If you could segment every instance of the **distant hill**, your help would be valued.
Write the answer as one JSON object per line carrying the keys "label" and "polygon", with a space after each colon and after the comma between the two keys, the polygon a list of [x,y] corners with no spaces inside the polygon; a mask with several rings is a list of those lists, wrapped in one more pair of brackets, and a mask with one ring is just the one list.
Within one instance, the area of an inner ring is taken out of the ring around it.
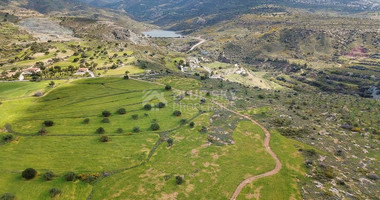
{"label": "distant hill", "polygon": [[[96,6],[105,7],[115,9],[124,10],[138,20],[143,21],[148,21],[163,26],[181,22],[192,19],[197,24],[209,25],[235,16],[240,14],[252,12],[251,8],[262,5],[276,5],[297,8],[307,9],[312,11],[325,10],[330,10],[336,12],[354,13],[371,10],[380,10],[380,2],[377,0],[332,0],[326,1],[304,0],[104,0],[100,1],[92,0],[79,0]],[[175,29],[181,29],[185,28],[178,25],[173,27]]]}

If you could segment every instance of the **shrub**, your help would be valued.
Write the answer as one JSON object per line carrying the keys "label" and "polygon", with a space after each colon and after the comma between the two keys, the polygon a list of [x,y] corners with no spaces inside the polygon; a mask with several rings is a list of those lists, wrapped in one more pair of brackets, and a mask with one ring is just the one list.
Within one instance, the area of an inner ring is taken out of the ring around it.
{"label": "shrub", "polygon": [[161,102],[160,102],[155,106],[159,108],[163,108],[167,105],[165,103]]}
{"label": "shrub", "polygon": [[181,116],[182,113],[179,111],[177,110],[173,112],[173,115],[176,116]]}
{"label": "shrub", "polygon": [[118,128],[117,131],[117,133],[123,133],[125,131],[121,128]]}
{"label": "shrub", "polygon": [[3,136],[3,138],[2,138],[4,142],[8,143],[12,141],[14,138],[15,137],[11,134],[6,134],[8,135]]}
{"label": "shrub", "polygon": [[75,181],[76,177],[76,174],[73,172],[69,172],[67,173],[63,176],[64,180],[69,181]]}
{"label": "shrub", "polygon": [[156,131],[160,129],[160,128],[159,124],[155,123],[154,123],[152,124],[151,125],[151,129],[154,131]]}
{"label": "shrub", "polygon": [[46,181],[48,181],[52,180],[54,176],[55,176],[53,172],[49,171],[46,172],[42,175],[42,179]]}
{"label": "shrub", "polygon": [[134,114],[133,116],[132,114],[132,119],[136,120],[140,117],[139,116],[138,114]]}
{"label": "shrub", "polygon": [[51,198],[53,198],[61,194],[62,193],[60,189],[54,188],[53,188],[49,190],[49,195],[50,193]]}
{"label": "shrub", "polygon": [[165,88],[165,90],[169,91],[170,90],[173,88],[169,85],[166,85]]}
{"label": "shrub", "polygon": [[194,122],[190,122],[189,126],[192,128],[196,125],[195,124]]}
{"label": "shrub", "polygon": [[176,176],[176,183],[177,185],[181,185],[184,181],[182,177],[180,176]]}
{"label": "shrub", "polygon": [[102,119],[102,123],[110,123],[110,122],[109,118],[105,117]]}
{"label": "shrub", "polygon": [[29,168],[25,169],[22,173],[22,177],[28,180],[32,179],[37,175],[37,171],[35,169],[31,168]]}
{"label": "shrub", "polygon": [[103,111],[102,114],[103,117],[107,117],[111,116],[111,113],[108,111]]}
{"label": "shrub", "polygon": [[172,146],[174,141],[172,140],[174,139],[170,138],[167,140],[168,146],[168,147]]}
{"label": "shrub", "polygon": [[149,104],[145,104],[147,105],[144,105],[144,109],[147,110],[151,110],[152,108],[153,107]]}
{"label": "shrub", "polygon": [[109,137],[105,135],[104,135],[100,137],[100,141],[105,143],[106,142],[110,141],[109,140]]}
{"label": "shrub", "polygon": [[140,128],[137,126],[136,125],[133,129],[133,132],[137,133],[140,132]]}
{"label": "shrub", "polygon": [[120,113],[122,115],[127,113],[126,109],[125,108],[121,108],[117,111],[119,115]]}
{"label": "shrub", "polygon": [[181,125],[183,125],[187,123],[187,120],[185,119],[181,119],[180,122]]}
{"label": "shrub", "polygon": [[5,193],[0,196],[0,200],[15,200],[15,198],[16,200],[15,195],[9,193]]}
{"label": "shrub", "polygon": [[83,121],[84,124],[89,124],[90,120],[89,118],[85,118]]}
{"label": "shrub", "polygon": [[99,134],[104,134],[105,133],[105,129],[102,127],[100,127],[95,131]]}
{"label": "shrub", "polygon": [[43,136],[47,134],[48,133],[45,127],[44,126],[39,130],[38,134],[39,132],[39,135]]}
{"label": "shrub", "polygon": [[47,127],[50,127],[54,125],[54,122],[50,120],[46,120],[48,121],[44,121],[43,124],[44,125]]}
{"label": "shrub", "polygon": [[202,127],[200,131],[202,133],[206,133],[207,131],[207,127],[203,126]]}

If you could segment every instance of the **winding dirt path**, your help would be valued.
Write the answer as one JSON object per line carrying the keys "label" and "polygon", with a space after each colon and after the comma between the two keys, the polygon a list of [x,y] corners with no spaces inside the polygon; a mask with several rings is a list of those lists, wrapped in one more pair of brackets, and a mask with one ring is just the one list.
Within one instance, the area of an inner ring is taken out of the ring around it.
{"label": "winding dirt path", "polygon": [[219,103],[214,101],[211,102],[226,110],[249,120],[254,124],[260,127],[265,133],[264,145],[266,150],[271,156],[275,161],[276,165],[274,169],[268,172],[254,176],[248,178],[241,182],[238,186],[230,199],[231,200],[236,200],[238,196],[246,185],[254,181],[259,179],[277,174],[281,169],[282,168],[282,164],[275,153],[271,150],[270,145],[270,141],[271,135],[269,131],[262,125],[258,122],[250,117],[242,114],[230,109]]}
{"label": "winding dirt path", "polygon": [[[244,187],[248,184],[254,181],[259,179],[277,174],[282,168],[282,164],[275,153],[271,150],[270,145],[271,134],[270,133],[265,127],[255,120],[247,115],[242,114],[236,111],[232,110],[228,108],[222,104],[215,101],[211,100],[211,102],[223,109],[249,120],[254,124],[258,126],[263,130],[265,134],[265,138],[263,142],[264,146],[266,150],[271,156],[275,161],[276,165],[274,169],[265,173],[250,177],[244,180],[238,185],[233,194],[230,200],[236,200],[239,195]],[[135,80],[163,85],[163,84],[155,82],[145,81],[146,80],[133,79]],[[200,97],[202,97],[200,95],[194,94],[193,95]]]}
{"label": "winding dirt path", "polygon": [[200,40],[200,42],[199,42],[192,47],[191,48],[189,51],[186,52],[189,53],[199,46],[207,41],[207,40],[204,39],[200,37],[198,37],[194,38]]}

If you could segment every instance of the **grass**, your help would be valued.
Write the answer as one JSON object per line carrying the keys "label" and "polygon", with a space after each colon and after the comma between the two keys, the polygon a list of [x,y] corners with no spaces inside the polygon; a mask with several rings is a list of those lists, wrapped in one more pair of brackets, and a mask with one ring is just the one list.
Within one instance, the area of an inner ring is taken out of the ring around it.
{"label": "grass", "polygon": [[252,183],[247,185],[242,191],[238,198],[239,199],[302,199],[298,184],[300,181],[304,179],[304,175],[306,172],[304,165],[304,159],[302,154],[297,150],[301,148],[305,148],[306,145],[294,140],[286,138],[276,131],[272,131],[271,146],[273,150],[278,156],[283,165],[283,167],[279,173],[273,176],[268,177],[257,180]]}
{"label": "grass", "polygon": [[169,76],[167,77],[162,78],[158,80],[157,81],[157,82],[168,85],[170,85],[178,89],[183,90],[192,90],[199,89],[201,86],[200,82],[198,80],[191,78],[185,78],[179,77]]}
{"label": "grass", "polygon": [[[201,134],[197,131],[202,125],[206,125],[209,115],[204,115],[194,121],[198,125],[193,129],[183,128],[175,132],[171,136],[174,140],[174,145],[169,149],[166,143],[160,145],[149,163],[135,169],[129,170],[105,179],[94,188],[94,198],[97,199],[156,199],[174,197],[181,199],[191,198],[194,199],[226,199],[231,195],[238,183],[245,177],[264,172],[274,167],[274,161],[266,158],[270,157],[264,150],[262,143],[263,133],[261,129],[249,122],[245,121],[240,122],[234,134],[236,145],[224,146],[205,145],[207,135]],[[179,186],[175,184],[175,176],[184,175],[185,183]]]}

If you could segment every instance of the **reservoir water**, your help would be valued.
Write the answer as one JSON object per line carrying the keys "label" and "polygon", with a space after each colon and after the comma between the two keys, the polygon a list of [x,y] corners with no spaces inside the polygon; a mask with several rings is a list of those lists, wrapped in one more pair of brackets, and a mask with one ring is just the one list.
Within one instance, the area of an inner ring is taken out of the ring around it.
{"label": "reservoir water", "polygon": [[159,30],[153,30],[151,31],[143,32],[144,35],[155,38],[174,38],[181,37],[183,36],[173,31]]}

